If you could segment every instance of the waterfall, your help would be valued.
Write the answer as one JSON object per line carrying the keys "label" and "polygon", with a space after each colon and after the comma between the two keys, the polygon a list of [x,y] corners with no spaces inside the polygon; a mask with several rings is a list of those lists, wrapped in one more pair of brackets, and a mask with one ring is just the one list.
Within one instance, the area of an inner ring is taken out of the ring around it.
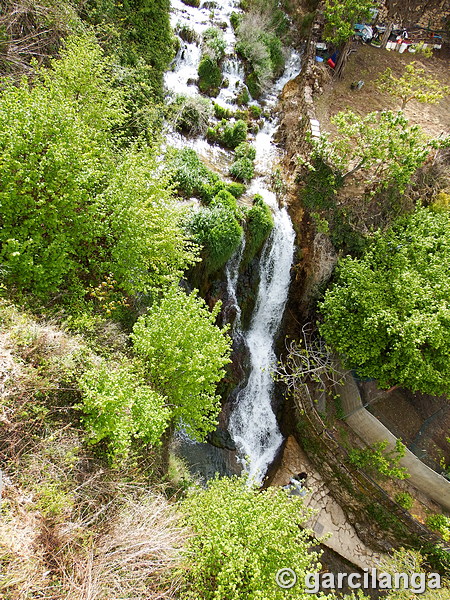
{"label": "waterfall", "polygon": [[[256,149],[255,169],[256,175],[248,190],[249,195],[260,194],[273,211],[274,227],[261,253],[259,268],[260,281],[254,311],[247,331],[242,329],[237,290],[240,266],[245,247],[245,239],[226,267],[227,298],[224,309],[224,319],[232,324],[231,332],[237,347],[243,342],[249,351],[249,377],[240,383],[229,419],[229,431],[237,447],[241,460],[253,481],[261,482],[283,439],[273,409],[274,384],[271,373],[276,361],[274,346],[280,327],[287,299],[294,248],[294,232],[286,207],[280,206],[275,194],[271,191],[270,178],[273,170],[282,155],[273,140],[278,124],[273,116],[267,117],[274,109],[283,86],[300,72],[300,55],[291,49],[284,73],[272,86],[263,99],[266,117],[264,125],[251,141]],[[199,39],[190,43],[180,40],[180,47],[173,69],[165,75],[166,88],[177,94],[195,95],[199,93],[195,82],[201,55],[201,35],[209,27],[219,25],[223,29],[227,55],[223,65],[224,78],[228,79],[228,87],[221,89],[219,95],[214,101],[224,106],[237,108],[237,96],[244,83],[244,67],[234,51],[236,40],[230,21],[231,12],[241,12],[235,0],[224,0],[210,11],[207,3],[197,8],[184,5],[181,0],[173,0],[171,21],[174,28],[187,27],[195,31]],[[228,152],[200,138],[187,137],[171,131],[168,143],[179,148],[189,146],[220,171],[222,165],[229,165],[230,157]],[[205,452],[217,463],[217,448]],[[197,450],[207,446],[198,444]]]}

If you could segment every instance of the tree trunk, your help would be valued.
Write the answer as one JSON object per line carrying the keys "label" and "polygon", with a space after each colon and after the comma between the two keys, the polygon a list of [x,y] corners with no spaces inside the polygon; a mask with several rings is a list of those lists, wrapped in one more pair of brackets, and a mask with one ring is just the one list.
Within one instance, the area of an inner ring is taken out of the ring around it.
{"label": "tree trunk", "polygon": [[338,58],[334,71],[334,77],[338,79],[342,77],[346,63],[351,52],[352,46],[352,40],[348,40],[343,46]]}

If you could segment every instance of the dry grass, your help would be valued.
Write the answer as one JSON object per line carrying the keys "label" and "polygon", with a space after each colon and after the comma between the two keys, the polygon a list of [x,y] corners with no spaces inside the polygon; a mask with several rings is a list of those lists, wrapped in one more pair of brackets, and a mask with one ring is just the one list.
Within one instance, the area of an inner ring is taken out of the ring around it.
{"label": "dry grass", "polygon": [[[143,468],[133,465],[111,469],[87,447],[72,404],[77,397],[71,378],[85,360],[96,360],[81,336],[72,336],[58,329],[55,324],[41,324],[0,300],[0,459],[5,479],[0,522],[0,599],[5,600],[146,600],[174,598],[178,583],[171,573],[180,562],[180,552],[189,533],[180,524],[175,508],[164,496],[164,485],[148,485],[149,473],[157,473],[158,456],[150,454]],[[115,330],[104,334],[116,336]]]}

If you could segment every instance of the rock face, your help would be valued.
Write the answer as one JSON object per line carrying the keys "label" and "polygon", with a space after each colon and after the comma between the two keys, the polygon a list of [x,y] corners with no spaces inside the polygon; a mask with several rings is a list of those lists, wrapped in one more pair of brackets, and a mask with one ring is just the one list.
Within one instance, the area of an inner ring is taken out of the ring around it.
{"label": "rock face", "polygon": [[291,477],[302,472],[307,473],[306,485],[308,492],[304,498],[305,506],[317,511],[307,524],[315,533],[318,538],[328,537],[320,541],[325,545],[361,569],[376,567],[382,556],[374,552],[365,545],[358,536],[356,529],[348,521],[344,512],[339,504],[333,498],[321,475],[315,469],[304,452],[293,437],[289,436],[286,442],[279,466],[271,481],[271,485],[282,486],[286,485]]}

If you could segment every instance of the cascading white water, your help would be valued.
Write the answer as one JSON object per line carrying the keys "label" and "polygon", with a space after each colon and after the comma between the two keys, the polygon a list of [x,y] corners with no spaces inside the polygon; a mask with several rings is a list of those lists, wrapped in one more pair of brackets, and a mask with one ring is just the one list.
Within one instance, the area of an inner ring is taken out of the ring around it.
{"label": "cascading white water", "polygon": [[[276,360],[274,342],[281,323],[287,298],[294,247],[294,232],[286,208],[280,207],[275,195],[270,189],[269,177],[281,155],[273,140],[277,127],[276,119],[267,119],[264,126],[252,141],[256,149],[255,169],[257,174],[248,191],[249,195],[260,194],[271,208],[274,216],[274,228],[262,252],[260,262],[260,280],[256,304],[248,331],[242,331],[240,318],[241,314],[237,296],[239,269],[245,246],[245,240],[226,266],[228,300],[225,309],[225,318],[233,322],[232,331],[235,341],[244,341],[249,353],[250,367],[248,379],[238,394],[229,421],[229,429],[252,481],[261,482],[283,439],[272,407],[274,385],[271,372]],[[211,11],[206,2],[199,8],[188,7],[180,0],[172,0],[172,24],[173,28],[187,27],[195,32],[199,39],[189,43],[182,40],[173,70],[165,75],[166,87],[175,94],[199,95],[195,82],[201,55],[201,35],[208,27],[221,25],[226,43],[226,57],[222,68],[229,85],[221,90],[214,102],[236,109],[237,96],[244,83],[244,70],[241,62],[234,52],[236,38],[230,23],[231,12],[240,10],[237,0],[224,0]],[[214,164],[229,164],[230,154],[217,146],[212,146],[203,138],[187,138],[173,131],[169,136],[169,143],[179,148],[188,146],[196,150],[200,156]],[[300,56],[293,50],[288,57],[284,74],[273,85],[264,98],[265,114],[276,106],[279,94],[287,82],[298,74],[300,67]]]}

